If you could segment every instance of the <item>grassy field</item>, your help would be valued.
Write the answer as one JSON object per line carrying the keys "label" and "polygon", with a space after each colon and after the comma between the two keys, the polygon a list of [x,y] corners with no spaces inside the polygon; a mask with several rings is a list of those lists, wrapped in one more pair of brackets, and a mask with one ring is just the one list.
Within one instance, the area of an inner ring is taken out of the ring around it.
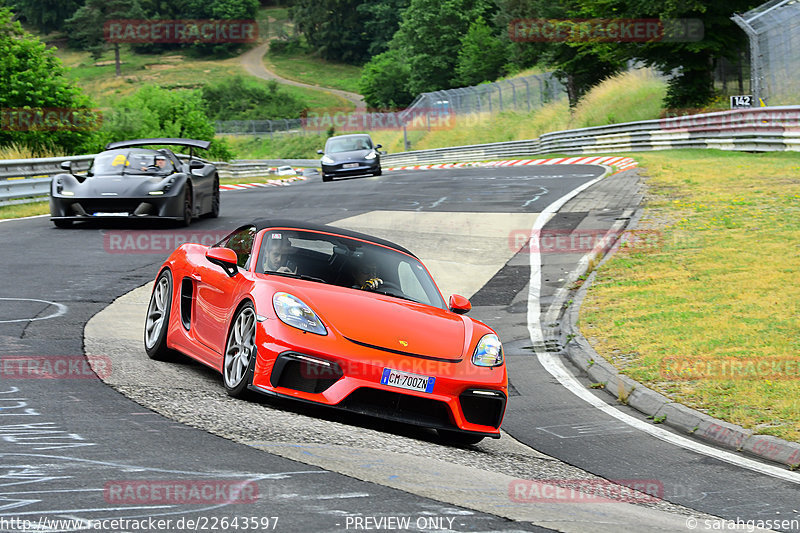
{"label": "grassy field", "polygon": [[657,237],[659,247],[624,248],[599,271],[581,310],[581,329],[598,351],[614,363],[620,371],[675,400],[760,433],[800,441],[800,284],[796,283],[800,273],[800,153],[752,154],[706,150],[684,150],[636,155],[647,177],[649,196],[643,220],[638,229],[650,240]]}
{"label": "grassy field", "polygon": [[319,58],[300,53],[286,54],[268,53],[264,58],[265,67],[284,78],[322,87],[327,87],[339,89],[359,94],[358,82],[361,76],[361,67],[346,64],[329,62]]}
{"label": "grassy field", "polygon": [[[67,75],[102,108],[111,108],[119,97],[131,94],[137,90],[144,84],[156,84],[166,88],[199,88],[208,83],[212,83],[236,75],[247,75],[236,57],[220,60],[204,60],[177,53],[146,55],[136,54],[124,47],[121,54],[122,64],[122,77],[116,77],[112,51],[107,51],[97,62],[86,52],[67,50],[59,50],[57,54],[70,69]],[[281,85],[282,90],[305,101],[310,108],[354,108],[348,101],[323,90],[317,90]],[[266,84],[267,81],[254,78],[258,82]]]}

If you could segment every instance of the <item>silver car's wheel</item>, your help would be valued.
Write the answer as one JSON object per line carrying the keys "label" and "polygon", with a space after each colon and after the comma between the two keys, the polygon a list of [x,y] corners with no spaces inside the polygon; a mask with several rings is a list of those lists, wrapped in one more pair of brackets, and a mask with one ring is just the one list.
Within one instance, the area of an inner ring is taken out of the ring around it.
{"label": "silver car's wheel", "polygon": [[241,307],[234,319],[229,334],[224,355],[223,366],[223,377],[225,388],[229,395],[236,397],[243,397],[248,395],[248,386],[252,380],[252,376],[256,355],[255,335],[256,325],[256,316],[253,306],[248,302]]}
{"label": "silver car's wheel", "polygon": [[172,277],[169,270],[164,270],[156,281],[151,297],[146,316],[144,332],[144,343],[147,354],[150,358],[163,360],[171,358],[175,353],[167,347],[166,341],[172,298]]}

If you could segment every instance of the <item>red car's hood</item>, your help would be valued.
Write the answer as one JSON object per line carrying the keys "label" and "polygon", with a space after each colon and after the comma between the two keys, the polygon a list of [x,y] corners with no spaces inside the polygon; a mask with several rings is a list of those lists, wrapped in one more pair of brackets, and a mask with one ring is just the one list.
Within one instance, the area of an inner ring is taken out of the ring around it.
{"label": "red car's hood", "polygon": [[378,294],[343,288],[322,287],[303,287],[302,294],[294,294],[306,302],[318,314],[325,324],[351,340],[360,343],[406,353],[450,359],[461,359],[465,341],[465,325],[462,317],[446,310]]}

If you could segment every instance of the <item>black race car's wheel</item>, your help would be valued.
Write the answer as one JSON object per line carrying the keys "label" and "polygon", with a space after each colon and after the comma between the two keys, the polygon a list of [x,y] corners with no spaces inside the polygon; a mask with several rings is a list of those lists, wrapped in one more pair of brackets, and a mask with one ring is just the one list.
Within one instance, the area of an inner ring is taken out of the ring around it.
{"label": "black race car's wheel", "polygon": [[220,204],[220,193],[219,180],[218,176],[215,176],[213,188],[212,200],[211,211],[204,216],[211,218],[216,218],[219,216]]}
{"label": "black race car's wheel", "polygon": [[73,225],[72,224],[73,221],[69,220],[59,220],[57,219],[52,221],[56,228],[69,228]]}
{"label": "black race car's wheel", "polygon": [[188,227],[191,223],[192,219],[193,209],[192,192],[190,187],[186,186],[184,190],[183,215],[181,222],[181,226]]}
{"label": "black race car's wheel", "polygon": [[327,182],[332,181],[332,176],[330,176],[323,174],[322,176],[322,180],[323,182]]}
{"label": "black race car's wheel", "polygon": [[173,359],[177,353],[167,347],[167,336],[173,293],[173,285],[172,276],[169,270],[164,270],[155,282],[146,317],[144,332],[144,342],[147,355],[152,359],[165,361]]}
{"label": "black race car's wheel", "polygon": [[237,312],[232,322],[225,349],[222,369],[224,386],[230,396],[244,399],[251,395],[248,387],[252,382],[256,356],[255,332],[256,328],[256,315],[252,303],[246,301]]}
{"label": "black race car's wheel", "polygon": [[484,436],[443,429],[436,429],[441,439],[449,443],[459,445],[470,445],[477,444],[485,438]]}
{"label": "black race car's wheel", "polygon": [[378,169],[377,171],[373,173],[373,176],[381,176],[382,174],[382,169]]}

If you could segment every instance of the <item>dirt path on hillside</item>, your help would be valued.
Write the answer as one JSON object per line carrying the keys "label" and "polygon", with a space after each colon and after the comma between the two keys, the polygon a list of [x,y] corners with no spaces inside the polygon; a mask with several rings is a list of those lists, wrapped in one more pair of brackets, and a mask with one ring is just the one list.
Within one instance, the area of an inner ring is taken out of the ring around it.
{"label": "dirt path on hillside", "polygon": [[295,81],[284,78],[266,69],[263,62],[263,57],[266,53],[269,47],[269,41],[248,51],[240,56],[240,62],[243,67],[249,74],[262,79],[278,81],[280,83],[317,90],[321,90],[326,91],[343,98],[353,103],[358,111],[366,111],[366,105],[362,96],[351,92],[331,88],[316,86]]}

